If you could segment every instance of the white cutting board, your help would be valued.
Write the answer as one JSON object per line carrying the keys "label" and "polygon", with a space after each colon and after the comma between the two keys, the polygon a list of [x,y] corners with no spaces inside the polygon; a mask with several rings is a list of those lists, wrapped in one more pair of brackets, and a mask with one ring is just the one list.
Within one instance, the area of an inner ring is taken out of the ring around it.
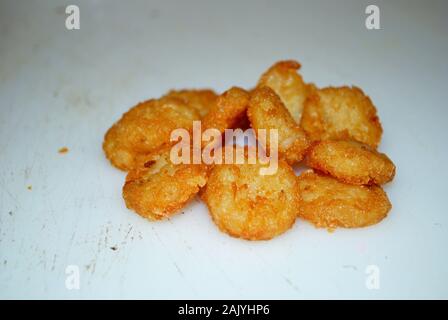
{"label": "white cutting board", "polygon": [[[322,298],[448,298],[448,172],[447,168],[448,72],[448,1],[200,1],[0,1],[0,298]],[[304,78],[320,86],[354,84],[363,88],[376,104],[385,131],[380,150],[388,154],[397,166],[397,177],[385,189],[394,205],[389,217],[379,224],[365,229],[328,231],[315,228],[301,220],[287,233],[269,242],[249,242],[228,237],[214,226],[203,204],[196,200],[179,215],[166,222],[150,223],[125,208],[120,192],[126,174],[112,167],[104,157],[101,147],[103,136],[109,126],[136,102],[161,95],[171,88],[194,88],[209,87],[222,91],[234,85],[250,88],[266,68],[276,60],[293,58],[301,61]],[[80,9],[80,30],[66,30],[65,6],[76,3]],[[368,30],[365,26],[367,4],[379,5],[381,30]],[[68,154],[58,154],[58,148],[69,147]],[[79,289],[74,277],[79,274]]]}

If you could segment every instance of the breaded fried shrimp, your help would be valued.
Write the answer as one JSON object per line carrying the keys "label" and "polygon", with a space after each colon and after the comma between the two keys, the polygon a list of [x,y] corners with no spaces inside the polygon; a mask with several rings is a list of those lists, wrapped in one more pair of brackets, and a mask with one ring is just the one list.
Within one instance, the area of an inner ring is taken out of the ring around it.
{"label": "breaded fried shrimp", "polygon": [[225,129],[234,128],[244,119],[249,101],[249,93],[245,90],[237,87],[233,87],[217,97],[215,106],[212,107],[207,115],[202,120],[202,126],[203,130],[213,128],[218,130],[223,134]]}
{"label": "breaded fried shrimp", "polygon": [[346,184],[331,177],[315,173],[311,170],[303,172],[298,178],[300,193],[302,200],[299,207],[299,216],[311,222],[317,227],[321,228],[334,229],[338,227],[349,228],[358,228],[376,224],[386,217],[391,208],[391,204],[385,192],[378,186],[361,186]]}
{"label": "breaded fried shrimp", "polygon": [[265,240],[270,239],[283,233],[289,229],[295,221],[300,200],[296,176],[290,166],[281,159],[278,164],[278,171],[272,175],[260,175],[260,169],[264,166],[259,163],[249,165],[247,161],[243,164],[224,164],[214,166],[211,172],[202,197],[208,207],[213,220],[220,230],[232,236],[249,240]]}
{"label": "breaded fried shrimp", "polygon": [[379,152],[364,144],[353,141],[322,141],[313,145],[310,149],[307,155],[307,163],[310,167],[332,176],[343,182],[358,185],[383,184],[392,180],[395,174],[395,166],[391,160],[384,154]]}
{"label": "breaded fried shrimp", "polygon": [[147,156],[142,166],[132,170],[127,175],[125,184],[123,188],[123,197],[128,208],[133,210],[143,217],[153,220],[158,220],[169,217],[176,213],[192,199],[206,183],[208,169],[206,165],[200,164],[173,164],[170,158],[170,151],[168,150],[160,154],[156,154]]}
{"label": "breaded fried shrimp", "polygon": [[356,87],[345,87],[329,87],[316,90],[306,99],[301,121],[301,126],[313,141],[335,139],[356,140],[377,149],[380,142],[382,133],[382,128],[375,107],[368,96],[366,96],[362,90]]}
{"label": "breaded fried shrimp", "polygon": [[207,89],[191,89],[189,90],[172,90],[168,92],[167,97],[172,97],[180,99],[186,104],[195,109],[199,114],[201,118],[204,117],[215,104],[218,96],[213,90]]}
{"label": "breaded fried shrimp", "polygon": [[[270,130],[273,129],[278,129],[278,153],[282,157],[291,165],[302,160],[309,145],[309,140],[304,132],[294,120],[276,93],[270,87],[259,87],[252,92],[248,110],[248,117],[252,127],[255,131],[255,134],[258,134],[257,130],[262,129]],[[262,136],[256,135],[260,142],[268,152],[271,148],[271,144],[268,137],[264,142]],[[265,136],[270,137],[269,133]]]}
{"label": "breaded fried shrimp", "polygon": [[287,60],[283,61],[279,61],[269,68],[261,77],[258,83],[257,87],[267,86],[276,92],[296,122],[299,123],[301,118],[304,103],[307,97],[314,87],[314,84],[307,84],[304,82],[302,77],[298,72],[301,66],[297,61],[291,60]]}
{"label": "breaded fried shrimp", "polygon": [[114,166],[122,170],[128,171],[134,168],[139,161],[147,155],[157,151],[173,144],[170,140],[171,133],[174,129],[183,128],[190,130],[194,120],[200,120],[198,112],[180,99],[171,97],[165,97],[165,98],[149,100],[138,104],[123,115],[121,119],[110,128],[107,132],[104,139],[103,148],[107,157]]}

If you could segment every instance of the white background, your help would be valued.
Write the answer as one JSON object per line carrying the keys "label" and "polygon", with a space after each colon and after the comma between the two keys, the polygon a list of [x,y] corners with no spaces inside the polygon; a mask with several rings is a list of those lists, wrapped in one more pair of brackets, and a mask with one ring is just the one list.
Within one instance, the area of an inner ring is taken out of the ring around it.
{"label": "white background", "polygon": [[[392,298],[448,298],[448,211],[447,164],[448,18],[448,2],[440,1],[207,1],[0,1],[0,298]],[[155,223],[148,222],[125,208],[120,192],[126,174],[112,167],[104,157],[101,147],[103,136],[109,126],[136,102],[161,95],[171,88],[209,87],[222,91],[233,85],[249,88],[255,84],[260,74],[275,61],[289,58],[301,61],[304,78],[320,86],[354,84],[363,88],[376,104],[384,129],[380,150],[387,153],[397,165],[397,177],[385,189],[394,205],[389,217],[379,224],[365,229],[328,231],[316,229],[300,219],[288,233],[268,242],[249,242],[232,238],[218,231],[211,221],[203,204],[196,200],[179,215],[168,221]],[[374,3],[381,9],[381,30],[368,31],[365,27],[365,6]],[[65,30],[66,4],[78,4],[81,11],[81,30]],[[80,290],[67,290],[65,269],[68,265],[78,265],[80,273]],[[380,271],[380,290],[366,289],[367,265],[377,265]],[[65,145],[71,150],[63,156],[56,151]]]}

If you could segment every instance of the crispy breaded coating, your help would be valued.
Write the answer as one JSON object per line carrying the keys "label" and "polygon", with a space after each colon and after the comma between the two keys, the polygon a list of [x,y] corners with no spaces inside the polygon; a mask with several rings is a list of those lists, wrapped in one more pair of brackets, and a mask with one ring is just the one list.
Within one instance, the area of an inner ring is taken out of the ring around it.
{"label": "crispy breaded coating", "polygon": [[196,110],[199,114],[201,118],[204,117],[215,104],[218,96],[213,90],[207,89],[191,89],[187,90],[172,90],[168,92],[167,97],[172,97],[181,99],[184,103],[190,106]]}
{"label": "crispy breaded coating", "polygon": [[213,128],[218,130],[223,134],[225,129],[235,128],[244,120],[249,101],[249,93],[245,90],[237,87],[233,87],[217,97],[216,105],[212,107],[207,115],[202,120],[202,130]]}
{"label": "crispy breaded coating", "polygon": [[146,156],[146,160],[141,167],[131,170],[127,175],[125,184],[123,187],[123,197],[128,208],[133,210],[143,217],[153,220],[158,220],[172,216],[188,203],[199,191],[206,184],[208,167],[203,164],[174,164],[170,159],[170,149],[162,153]]}
{"label": "crispy breaded coating", "polygon": [[307,84],[304,82],[302,77],[298,72],[301,66],[297,61],[291,60],[286,60],[284,61],[279,61],[269,68],[260,78],[257,85],[258,87],[267,86],[276,92],[296,122],[300,123],[304,103],[308,95],[314,88],[314,84]]}
{"label": "crispy breaded coating", "polygon": [[391,204],[385,192],[378,186],[361,186],[346,184],[331,177],[315,173],[311,170],[303,172],[298,178],[300,193],[302,199],[299,209],[299,216],[311,222],[317,227],[321,228],[334,229],[338,227],[349,228],[354,228],[363,227],[375,224],[379,222],[386,217],[391,208]]}
{"label": "crispy breaded coating", "polygon": [[202,194],[202,198],[207,205],[213,220],[220,230],[234,237],[250,240],[267,240],[284,233],[293,225],[296,219],[298,206],[300,201],[297,180],[292,168],[281,159],[278,163],[278,171],[272,175],[260,175],[259,169],[264,166],[259,163],[249,165],[247,161],[243,164],[224,164],[214,166],[211,172],[206,186]]}
{"label": "crispy breaded coating", "polygon": [[361,185],[382,184],[386,183],[392,180],[395,174],[395,166],[391,160],[385,155],[364,144],[353,141],[322,141],[315,144],[311,147],[307,155],[307,165],[317,170],[330,175],[346,183]]}
{"label": "crispy breaded coating", "polygon": [[[257,137],[268,153],[271,149],[270,135],[269,130],[274,129],[278,129],[278,148],[279,156],[282,157],[291,165],[302,160],[309,145],[309,141],[305,133],[294,120],[276,93],[270,87],[261,87],[252,91],[248,111],[248,117]],[[266,140],[256,132],[260,129],[267,129]]]}
{"label": "crispy breaded coating", "polygon": [[312,94],[306,99],[301,121],[301,126],[313,141],[335,139],[356,140],[377,149],[380,142],[382,133],[382,128],[376,110],[369,97],[364,94],[362,90],[356,87],[345,87],[330,87],[314,90]]}
{"label": "crispy breaded coating", "polygon": [[194,120],[200,120],[199,113],[180,99],[172,97],[165,97],[160,99],[153,99],[138,104],[123,115],[122,118],[111,127],[106,134],[104,139],[103,148],[107,157],[114,166],[122,170],[128,171],[134,168],[140,160],[149,154],[173,144],[170,140],[171,132],[175,129],[180,128],[191,129]]}

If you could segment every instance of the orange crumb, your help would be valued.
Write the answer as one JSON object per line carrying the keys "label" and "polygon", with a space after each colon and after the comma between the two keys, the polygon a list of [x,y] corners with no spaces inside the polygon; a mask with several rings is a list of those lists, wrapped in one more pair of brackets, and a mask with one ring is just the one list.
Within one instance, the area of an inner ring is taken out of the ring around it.
{"label": "orange crumb", "polygon": [[58,151],[60,154],[64,154],[68,152],[70,150],[66,147],[63,147],[58,150]]}

